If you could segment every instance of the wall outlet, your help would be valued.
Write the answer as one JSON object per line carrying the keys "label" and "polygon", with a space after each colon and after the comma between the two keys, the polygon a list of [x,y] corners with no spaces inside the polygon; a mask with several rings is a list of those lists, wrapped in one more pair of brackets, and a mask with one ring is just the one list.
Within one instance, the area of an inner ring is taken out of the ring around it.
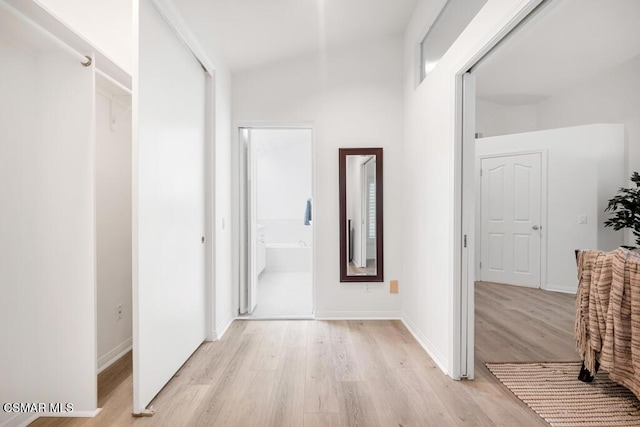
{"label": "wall outlet", "polygon": [[123,310],[122,305],[117,305],[116,308],[116,320],[121,320],[123,317]]}
{"label": "wall outlet", "polygon": [[371,292],[370,288],[369,283],[366,283],[365,292],[365,293],[369,293]]}
{"label": "wall outlet", "polygon": [[396,294],[399,292],[398,287],[398,280],[391,280],[390,283],[390,293],[395,294]]}
{"label": "wall outlet", "polygon": [[587,216],[588,215],[583,214],[578,216],[578,224],[587,224],[588,221]]}

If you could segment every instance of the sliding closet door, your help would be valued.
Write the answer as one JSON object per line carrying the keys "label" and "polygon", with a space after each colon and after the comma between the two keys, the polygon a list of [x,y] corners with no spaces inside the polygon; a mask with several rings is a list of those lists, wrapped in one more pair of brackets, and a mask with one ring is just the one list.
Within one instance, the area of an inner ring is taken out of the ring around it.
{"label": "sliding closet door", "polygon": [[[0,300],[2,349],[0,353],[0,402],[68,402],[74,404],[74,415],[92,415],[96,409],[95,284],[93,138],[94,68],[81,66],[81,58],[60,48],[23,18],[19,19],[6,8],[0,5],[0,159]],[[0,425],[18,425],[34,414],[14,414],[0,411]]]}
{"label": "sliding closet door", "polygon": [[205,245],[201,240],[205,234],[204,211],[204,169],[206,82],[204,71],[149,0],[140,0],[139,5],[139,41],[138,68],[134,83],[134,137],[134,412],[142,412],[152,399],[205,339]]}

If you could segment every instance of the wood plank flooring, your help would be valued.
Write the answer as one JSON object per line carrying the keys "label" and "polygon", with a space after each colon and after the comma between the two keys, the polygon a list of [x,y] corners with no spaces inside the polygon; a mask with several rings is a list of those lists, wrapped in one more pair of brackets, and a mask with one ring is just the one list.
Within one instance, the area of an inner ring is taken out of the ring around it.
{"label": "wood plank flooring", "polygon": [[552,292],[523,287],[481,282],[476,282],[475,337],[476,360],[483,364],[487,362],[554,361],[570,361],[579,359],[573,336],[575,312],[575,295]]}
{"label": "wood plank flooring", "polygon": [[41,418],[31,425],[36,426],[388,426],[543,426],[547,424],[502,386],[483,365],[488,361],[543,360],[577,360],[572,337],[574,296],[495,284],[477,283],[476,288],[476,381],[454,381],[444,375],[399,321],[235,321],[221,341],[203,344],[152,402],[156,415],[151,418],[132,418],[131,358],[130,354],[101,375],[99,379],[101,413],[95,419]]}

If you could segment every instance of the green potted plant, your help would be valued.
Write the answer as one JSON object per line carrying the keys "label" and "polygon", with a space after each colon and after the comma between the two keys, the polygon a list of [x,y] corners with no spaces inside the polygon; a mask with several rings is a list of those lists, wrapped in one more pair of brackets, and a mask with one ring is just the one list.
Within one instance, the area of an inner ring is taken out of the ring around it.
{"label": "green potted plant", "polygon": [[620,188],[616,196],[609,200],[607,207],[604,212],[611,212],[612,216],[604,223],[605,227],[611,227],[615,230],[630,228],[636,240],[636,245],[640,246],[640,173],[634,172],[630,179],[635,184],[636,188]]}

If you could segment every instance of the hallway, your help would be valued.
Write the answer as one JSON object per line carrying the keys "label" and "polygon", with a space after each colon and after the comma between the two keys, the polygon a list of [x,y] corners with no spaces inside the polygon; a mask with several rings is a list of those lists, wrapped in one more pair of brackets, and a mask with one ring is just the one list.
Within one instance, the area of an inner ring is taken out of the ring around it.
{"label": "hallway", "polygon": [[[571,336],[574,296],[516,287],[482,283],[476,286],[477,312],[476,378],[473,382],[453,381],[441,372],[400,321],[235,321],[221,341],[204,343],[152,402],[156,414],[151,418],[131,418],[131,378],[129,357],[125,358],[99,379],[102,413],[94,419],[39,419],[32,426],[85,426],[128,425],[179,426],[204,425],[236,426],[261,425],[280,426],[418,425],[543,426],[547,424],[502,386],[484,366],[485,361],[516,360],[577,360]],[[550,345],[540,347],[542,340]],[[120,382],[115,388],[109,385]]]}

